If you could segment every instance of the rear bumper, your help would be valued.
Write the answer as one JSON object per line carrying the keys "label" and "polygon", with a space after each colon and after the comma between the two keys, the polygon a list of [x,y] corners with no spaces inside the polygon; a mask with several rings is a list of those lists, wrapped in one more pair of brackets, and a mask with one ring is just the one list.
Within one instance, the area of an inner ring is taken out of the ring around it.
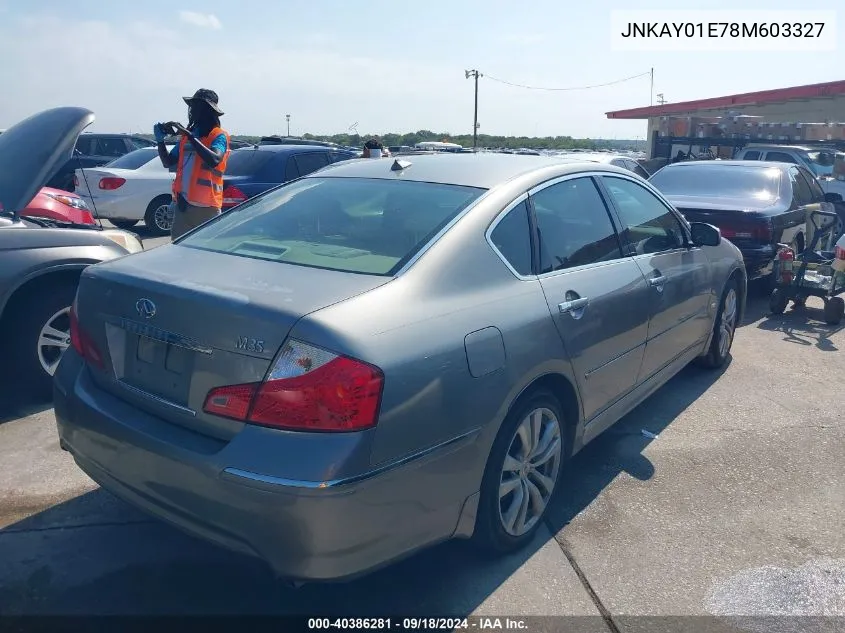
{"label": "rear bumper", "polygon": [[774,272],[774,265],[776,253],[774,247],[770,245],[755,247],[748,247],[740,246],[738,247],[742,254],[749,280],[759,279],[767,276]]}
{"label": "rear bumper", "polygon": [[[80,468],[103,488],[144,511],[207,541],[266,561],[278,575],[299,580],[319,581],[354,577],[402,557],[422,547],[454,536],[468,495],[461,496],[444,483],[443,473],[460,471],[468,462],[468,451],[478,452],[469,436],[415,458],[341,481],[296,481],[278,477],[246,459],[243,443],[237,451],[226,450],[243,439],[244,431],[229,443],[188,450],[175,437],[189,432],[147,415],[97,388],[74,351],[69,349],[55,376],[54,405],[60,439]],[[234,453],[241,456],[241,462],[229,461]]]}

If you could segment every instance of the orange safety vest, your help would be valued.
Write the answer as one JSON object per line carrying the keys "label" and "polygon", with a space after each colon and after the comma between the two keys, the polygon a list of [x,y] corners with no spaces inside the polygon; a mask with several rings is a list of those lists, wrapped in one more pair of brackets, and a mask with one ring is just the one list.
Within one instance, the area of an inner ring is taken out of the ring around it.
{"label": "orange safety vest", "polygon": [[[221,208],[223,203],[223,178],[230,152],[228,148],[229,136],[227,132],[221,128],[217,127],[212,129],[208,135],[199,139],[206,147],[221,133],[226,136],[227,144],[227,150],[219,164],[213,168],[208,166],[194,150],[187,136],[183,135],[180,140],[179,147],[179,158],[172,191],[175,200],[180,193],[191,205],[204,207]],[[190,156],[191,169],[186,191],[185,186],[184,172],[185,166],[189,161]]]}

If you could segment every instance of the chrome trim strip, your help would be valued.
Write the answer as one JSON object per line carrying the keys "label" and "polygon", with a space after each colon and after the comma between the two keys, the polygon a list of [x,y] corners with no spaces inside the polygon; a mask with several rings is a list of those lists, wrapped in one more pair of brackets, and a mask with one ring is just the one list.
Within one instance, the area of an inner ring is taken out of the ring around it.
{"label": "chrome trim strip", "polygon": [[138,396],[151,400],[195,417],[196,415],[196,411],[187,407],[178,404],[156,395],[150,393],[119,380],[117,382],[125,389],[133,393]]}
{"label": "chrome trim strip", "polygon": [[181,335],[161,329],[151,325],[120,317],[112,317],[108,316],[104,319],[113,325],[125,330],[130,333],[164,343],[184,348],[188,350],[208,355],[213,354],[213,348],[203,345],[197,341]]}
{"label": "chrome trim strip", "polygon": [[329,489],[361,482],[403,466],[468,439],[472,436],[481,432],[481,426],[454,438],[388,463],[361,474],[344,478],[321,481],[296,480],[259,474],[232,467],[228,467],[223,470],[223,475],[239,479],[282,487],[313,489]]}

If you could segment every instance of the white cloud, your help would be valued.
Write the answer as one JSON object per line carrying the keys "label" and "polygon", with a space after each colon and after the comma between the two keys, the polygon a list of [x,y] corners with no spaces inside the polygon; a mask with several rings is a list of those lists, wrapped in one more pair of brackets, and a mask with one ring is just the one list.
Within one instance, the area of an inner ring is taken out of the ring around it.
{"label": "white cloud", "polygon": [[222,24],[215,14],[205,14],[189,11],[181,11],[179,15],[181,20],[186,23],[199,27],[215,30],[222,30]]}

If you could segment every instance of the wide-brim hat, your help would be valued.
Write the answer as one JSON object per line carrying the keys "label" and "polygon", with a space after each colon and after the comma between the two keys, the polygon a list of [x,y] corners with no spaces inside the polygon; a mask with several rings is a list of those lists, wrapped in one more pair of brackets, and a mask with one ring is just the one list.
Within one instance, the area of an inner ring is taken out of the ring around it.
{"label": "wide-brim hat", "polygon": [[224,113],[218,106],[219,99],[217,93],[211,90],[205,89],[198,89],[192,97],[183,97],[183,99],[189,106],[192,101],[202,101],[208,104],[218,116],[222,116]]}

